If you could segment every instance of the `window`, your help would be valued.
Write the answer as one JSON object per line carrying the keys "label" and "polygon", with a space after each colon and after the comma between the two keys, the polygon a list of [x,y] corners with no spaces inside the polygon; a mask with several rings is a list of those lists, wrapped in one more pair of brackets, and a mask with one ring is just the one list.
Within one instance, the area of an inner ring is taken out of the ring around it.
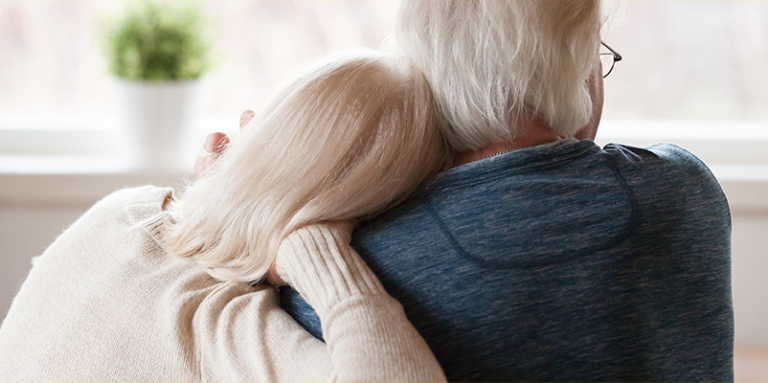
{"label": "window", "polygon": [[606,119],[637,120],[740,121],[768,123],[768,72],[764,69],[768,59],[768,3],[753,1],[655,1],[633,2],[626,2],[625,19],[622,25],[608,32],[603,39],[625,57],[606,81],[606,100],[605,115]]}
{"label": "window", "polygon": [[[207,16],[211,19],[216,62],[215,68],[203,78],[204,96],[203,106],[205,114],[223,115],[236,114],[261,103],[291,68],[302,62],[330,51],[359,46],[378,47],[385,36],[393,33],[396,1],[207,1],[200,4]],[[2,1],[0,8],[0,113],[61,114],[113,114],[117,109],[113,82],[98,48],[98,26],[107,12],[119,12],[125,2],[63,1]]]}
{"label": "window", "polygon": [[604,40],[624,56],[605,82],[605,107],[598,141],[626,142],[641,146],[659,142],[673,142],[689,149],[703,159],[720,178],[745,177],[768,180],[768,151],[764,150],[768,140],[768,73],[764,69],[768,59],[768,3],[751,1],[630,1],[625,3],[623,20],[604,34]]}
{"label": "window", "polygon": [[[768,141],[768,73],[763,69],[768,60],[768,2],[744,1],[678,1],[625,2],[624,21],[603,36],[604,40],[624,56],[605,83],[606,99],[599,140],[643,144],[661,141],[679,142],[701,156],[708,163],[768,164],[768,156],[762,148]],[[98,50],[97,27],[104,13],[119,11],[125,2],[61,1],[2,1],[0,9],[0,135],[14,134],[14,140],[0,140],[0,154],[81,154],[102,155],[112,153],[109,129],[117,124],[115,85]],[[217,65],[203,80],[201,131],[234,129],[240,111],[258,107],[293,66],[324,53],[355,46],[379,46],[384,37],[393,33],[397,2],[387,1],[202,1],[200,5],[212,20]],[[58,144],[68,137],[66,148]]]}

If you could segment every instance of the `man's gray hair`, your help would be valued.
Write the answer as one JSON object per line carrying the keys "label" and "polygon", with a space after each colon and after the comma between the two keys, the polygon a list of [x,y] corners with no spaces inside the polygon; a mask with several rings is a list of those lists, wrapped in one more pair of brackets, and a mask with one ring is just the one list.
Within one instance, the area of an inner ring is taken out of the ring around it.
{"label": "man's gray hair", "polygon": [[598,59],[601,27],[600,5],[599,1],[542,1],[532,0],[501,1],[497,0],[479,1],[453,0],[449,1],[404,1],[399,12],[396,33],[398,44],[424,73],[435,95],[440,113],[447,121],[449,142],[459,151],[476,150],[493,142],[497,143],[510,140],[521,133],[519,126],[526,119],[536,118],[562,136],[574,134],[589,121],[592,111],[592,102],[586,86],[586,80]]}

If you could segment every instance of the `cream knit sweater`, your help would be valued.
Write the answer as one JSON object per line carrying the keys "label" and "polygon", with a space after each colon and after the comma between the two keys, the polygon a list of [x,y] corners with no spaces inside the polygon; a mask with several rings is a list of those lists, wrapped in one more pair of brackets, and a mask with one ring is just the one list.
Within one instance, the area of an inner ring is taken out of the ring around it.
{"label": "cream knit sweater", "polygon": [[324,226],[313,226],[299,230],[284,241],[278,253],[278,269],[319,313],[327,345],[312,337],[279,308],[277,293],[270,287],[251,287],[247,283],[217,282],[191,260],[172,257],[160,246],[166,212],[161,207],[173,191],[149,186],[116,192],[98,203],[70,227],[45,251],[25,281],[0,329],[0,381],[329,381],[445,381],[444,374],[424,341],[407,320],[400,304],[386,294],[379,282],[349,246],[349,235]]}

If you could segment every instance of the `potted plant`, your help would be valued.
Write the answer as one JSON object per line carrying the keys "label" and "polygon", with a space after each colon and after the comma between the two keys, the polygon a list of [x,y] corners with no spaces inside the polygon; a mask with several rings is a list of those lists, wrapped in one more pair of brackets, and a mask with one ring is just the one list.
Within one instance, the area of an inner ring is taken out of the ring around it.
{"label": "potted plant", "polygon": [[103,51],[109,63],[109,71],[118,78],[118,93],[122,139],[121,146],[131,166],[143,170],[181,170],[189,167],[189,158],[194,146],[192,141],[199,79],[210,68],[210,45],[204,33],[204,21],[196,4],[183,2],[166,3],[143,1],[130,5],[123,14],[107,23],[103,30]]}

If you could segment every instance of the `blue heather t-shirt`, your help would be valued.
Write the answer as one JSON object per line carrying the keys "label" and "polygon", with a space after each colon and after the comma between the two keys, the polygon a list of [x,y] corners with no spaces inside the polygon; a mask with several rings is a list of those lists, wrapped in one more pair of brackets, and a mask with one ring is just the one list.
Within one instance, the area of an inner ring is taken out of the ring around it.
{"label": "blue heather t-shirt", "polygon": [[[401,206],[362,224],[354,233],[353,246],[381,280],[388,292],[401,302],[409,319],[430,345],[450,381],[732,381],[733,319],[730,277],[730,213],[724,193],[707,167],[691,153],[668,143],[641,148],[610,144],[601,149],[591,141],[568,140],[511,152],[450,169],[424,185]],[[315,314],[294,290],[281,289],[283,307],[316,336],[321,337],[320,325]]]}

